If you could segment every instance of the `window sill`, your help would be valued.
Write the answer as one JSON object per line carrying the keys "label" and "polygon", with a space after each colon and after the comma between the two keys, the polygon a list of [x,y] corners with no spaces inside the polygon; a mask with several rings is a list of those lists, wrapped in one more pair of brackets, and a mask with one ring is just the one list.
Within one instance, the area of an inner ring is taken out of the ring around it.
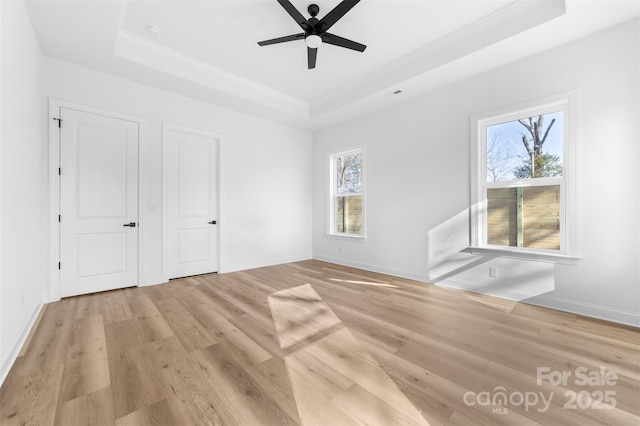
{"label": "window sill", "polygon": [[328,233],[326,235],[331,238],[342,239],[352,240],[359,241],[363,241],[367,238],[366,237],[362,235],[346,234],[342,234]]}
{"label": "window sill", "polygon": [[580,257],[572,256],[564,254],[559,254],[535,251],[523,249],[514,249],[487,247],[469,247],[463,251],[476,255],[480,255],[509,258],[532,261],[543,262],[572,265],[577,265],[581,259]]}

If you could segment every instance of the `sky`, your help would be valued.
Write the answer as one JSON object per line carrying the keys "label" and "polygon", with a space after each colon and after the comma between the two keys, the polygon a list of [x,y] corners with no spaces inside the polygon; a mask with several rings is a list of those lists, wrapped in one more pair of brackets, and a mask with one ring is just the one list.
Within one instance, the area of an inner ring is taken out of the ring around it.
{"label": "sky", "polygon": [[[527,152],[522,142],[522,133],[530,135],[525,127],[516,120],[508,122],[492,125],[487,127],[487,147],[496,134],[499,147],[513,157],[508,167],[514,169],[520,166],[522,162],[522,157],[528,157]],[[545,113],[544,122],[544,130],[546,130],[553,119],[556,119],[543,146],[543,152],[558,155],[562,162],[562,141],[563,119],[562,112]],[[507,181],[513,179],[512,175]]]}

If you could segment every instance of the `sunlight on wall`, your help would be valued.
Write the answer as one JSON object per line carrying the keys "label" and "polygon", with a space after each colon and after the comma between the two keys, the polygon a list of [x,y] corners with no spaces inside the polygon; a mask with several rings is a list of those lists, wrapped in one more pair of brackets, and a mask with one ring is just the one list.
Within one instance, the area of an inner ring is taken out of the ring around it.
{"label": "sunlight on wall", "polygon": [[[502,257],[484,256],[466,253],[469,246],[469,210],[465,209],[430,230],[427,237],[427,251],[428,279],[435,284],[462,289],[479,293],[520,301],[551,292],[555,290],[555,265],[551,263],[511,259]],[[496,268],[497,277],[489,277],[489,268]]]}

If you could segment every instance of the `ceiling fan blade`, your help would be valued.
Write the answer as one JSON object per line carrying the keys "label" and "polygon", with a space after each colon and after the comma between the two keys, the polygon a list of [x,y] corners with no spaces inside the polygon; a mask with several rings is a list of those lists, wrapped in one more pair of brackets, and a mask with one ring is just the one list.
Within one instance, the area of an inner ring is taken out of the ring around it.
{"label": "ceiling fan blade", "polygon": [[327,33],[322,34],[322,41],[325,43],[337,46],[362,52],[366,49],[366,45],[361,44],[356,42],[333,34]]}
{"label": "ceiling fan blade", "polygon": [[307,47],[308,57],[308,69],[314,69],[316,65],[317,51],[319,50],[316,48],[311,48]]}
{"label": "ceiling fan blade", "polygon": [[345,0],[340,3],[319,21],[315,26],[319,31],[324,32],[330,28],[341,18],[361,0]]}
{"label": "ceiling fan blade", "polygon": [[288,0],[277,0],[278,2],[289,14],[298,24],[302,28],[306,31],[308,30],[308,25],[306,24],[307,20]]}
{"label": "ceiling fan blade", "polygon": [[269,45],[286,42],[298,40],[306,38],[304,33],[300,33],[298,34],[290,35],[262,41],[258,42],[258,45],[263,46]]}

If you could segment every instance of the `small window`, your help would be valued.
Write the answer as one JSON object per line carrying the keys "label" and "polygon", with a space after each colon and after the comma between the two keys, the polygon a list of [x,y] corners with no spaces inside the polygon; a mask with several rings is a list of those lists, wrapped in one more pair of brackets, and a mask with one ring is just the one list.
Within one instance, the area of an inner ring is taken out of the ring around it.
{"label": "small window", "polygon": [[475,183],[472,220],[472,246],[483,248],[505,250],[515,253],[532,253],[556,255],[575,255],[577,243],[577,222],[575,182],[573,178],[575,171],[574,137],[572,129],[574,112],[573,96],[556,101],[500,114],[472,119],[475,132],[473,151],[476,157],[473,162]]}
{"label": "small window", "polygon": [[363,167],[363,149],[356,149],[331,155],[331,216],[330,233],[335,235],[364,236],[364,190]]}

